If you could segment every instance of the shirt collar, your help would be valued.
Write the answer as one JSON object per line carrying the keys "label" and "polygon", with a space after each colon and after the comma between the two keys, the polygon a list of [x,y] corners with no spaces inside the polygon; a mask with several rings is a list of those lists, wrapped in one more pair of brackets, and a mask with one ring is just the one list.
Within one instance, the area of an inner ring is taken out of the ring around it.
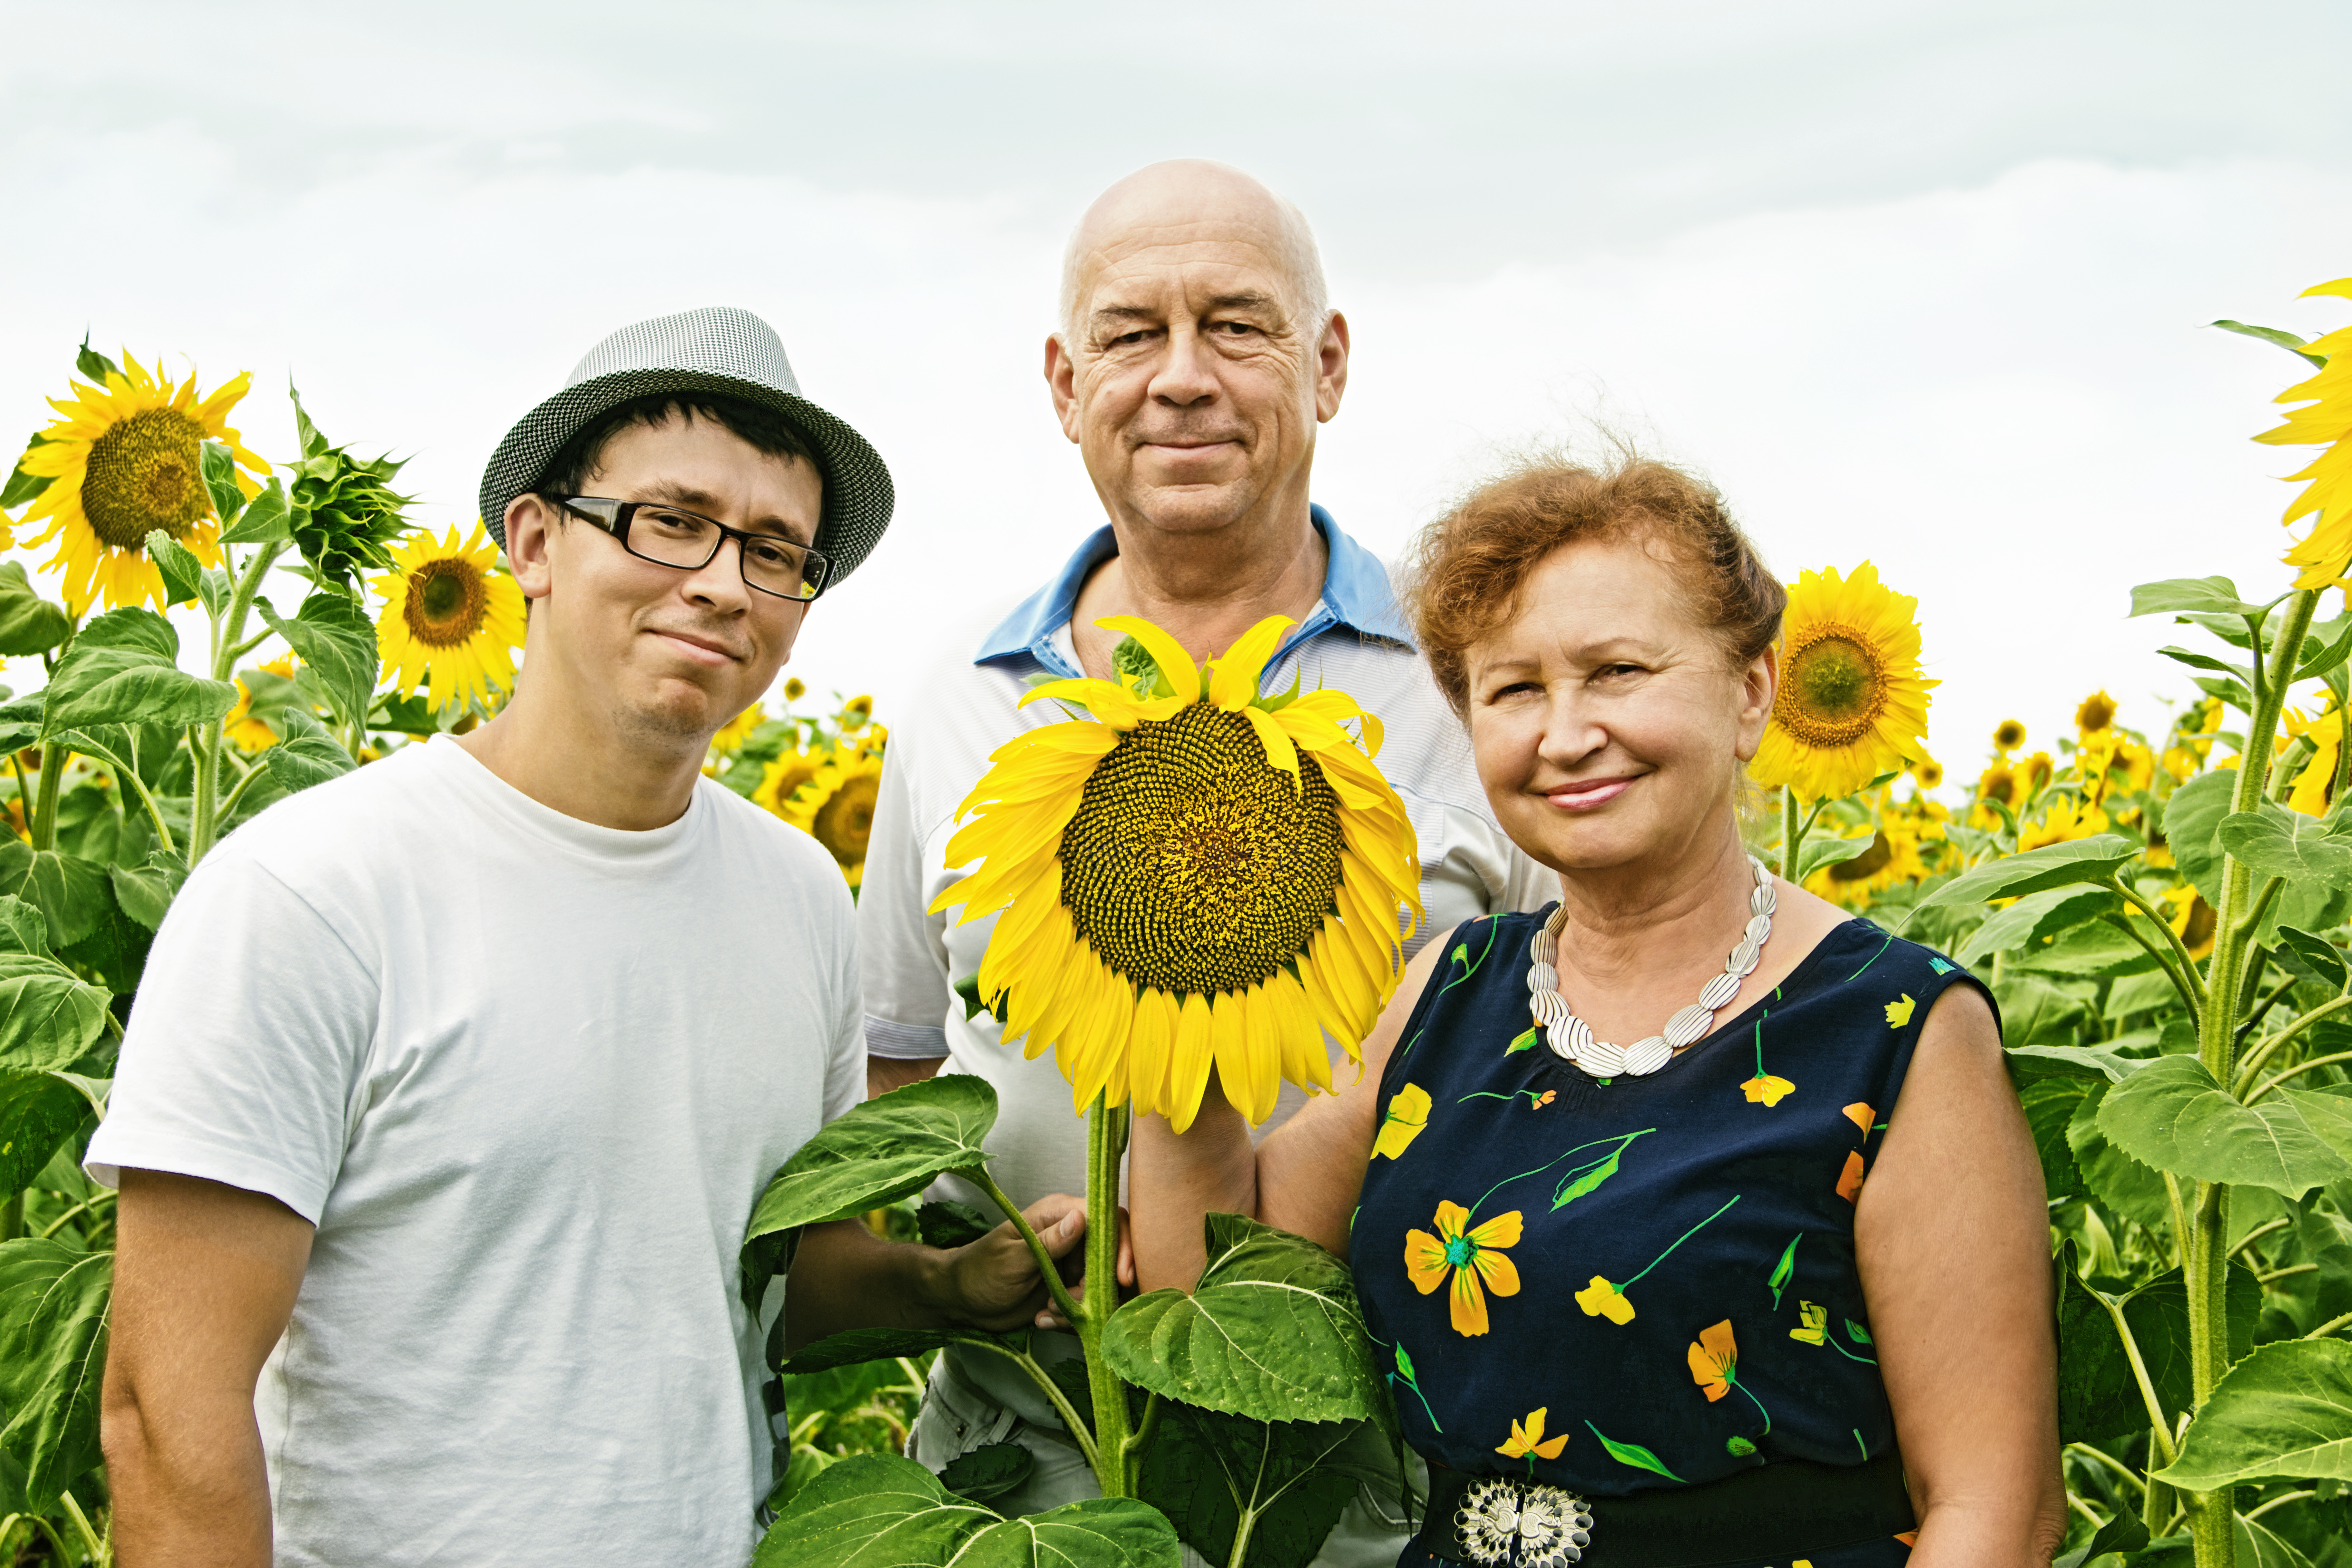
{"label": "shirt collar", "polygon": [[[1304,640],[1339,627],[1412,647],[1412,637],[1394,598],[1386,569],[1379,559],[1339,529],[1324,508],[1311,505],[1310,518],[1326,541],[1329,558],[1320,601],[1305,624],[1295,629],[1269,664],[1277,663]],[[1054,645],[1054,635],[1070,622],[1081,587],[1097,566],[1118,552],[1114,531],[1108,523],[1087,537],[1050,582],[1025,599],[987,636],[973,660],[978,665],[1026,657],[1048,671],[1069,679],[1079,676]]]}

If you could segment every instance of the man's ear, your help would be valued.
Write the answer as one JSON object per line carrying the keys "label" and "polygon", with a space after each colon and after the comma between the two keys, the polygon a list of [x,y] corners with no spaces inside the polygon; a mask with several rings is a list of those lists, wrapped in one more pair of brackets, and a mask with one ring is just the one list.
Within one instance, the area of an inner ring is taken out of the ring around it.
{"label": "man's ear", "polygon": [[546,597],[551,590],[551,542],[563,521],[560,513],[539,495],[527,493],[509,501],[504,519],[507,540],[507,555],[509,570],[527,600]]}
{"label": "man's ear", "polygon": [[1079,444],[1082,437],[1075,389],[1075,364],[1062,333],[1049,335],[1045,346],[1044,370],[1057,418],[1068,441]]}
{"label": "man's ear", "polygon": [[1338,413],[1347,383],[1349,353],[1349,329],[1344,315],[1335,310],[1330,315],[1318,348],[1316,395],[1318,422],[1328,422]]}

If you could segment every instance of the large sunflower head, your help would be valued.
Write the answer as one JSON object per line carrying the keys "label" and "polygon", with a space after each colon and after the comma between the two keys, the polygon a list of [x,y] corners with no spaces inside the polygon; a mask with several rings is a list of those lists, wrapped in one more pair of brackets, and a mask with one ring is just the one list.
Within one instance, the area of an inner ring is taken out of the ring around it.
{"label": "large sunflower head", "polygon": [[1170,636],[1142,619],[1117,616],[1097,624],[1130,636],[1145,658],[1122,658],[1120,679],[1050,681],[1023,700],[1059,701],[1093,716],[1032,731],[1003,745],[958,815],[977,812],[949,844],[948,864],[984,863],[933,905],[962,904],[962,921],[999,914],[978,978],[982,997],[1003,1005],[1006,1038],[1025,1038],[1032,1058],[1052,1046],[1081,1112],[1097,1096],[1190,1126],[1213,1067],[1227,1095],[1253,1123],[1268,1118],[1284,1079],[1316,1091],[1331,1088],[1326,1029],[1354,1057],[1400,977],[1402,939],[1420,920],[1415,837],[1400,801],[1374,765],[1380,722],[1339,690],[1262,696],[1258,684],[1289,620],[1265,619],[1203,668]]}
{"label": "large sunflower head", "polygon": [[1884,587],[1873,564],[1865,561],[1847,578],[1834,569],[1804,573],[1791,588],[1785,620],[1780,682],[1769,724],[1750,770],[1758,784],[1787,786],[1803,799],[1836,798],[1853,794],[1881,774],[1902,770],[1911,759],[1923,756],[1929,689],[1940,683],[1922,678],[1916,599]]}
{"label": "large sunflower head", "polygon": [[160,529],[209,565],[220,564],[217,517],[203,473],[203,443],[219,441],[229,452],[239,487],[249,496],[259,491],[250,476],[269,472],[269,464],[246,448],[226,416],[249,388],[250,375],[243,373],[200,398],[193,376],[176,384],[163,374],[161,360],[152,372],[126,355],[123,369],[86,351],[81,366],[92,380],[71,383],[68,398],[50,400],[60,417],[38,433],[18,466],[20,473],[44,485],[23,516],[26,522],[47,521],[47,528],[28,543],[58,546],[44,568],[62,570],[66,606],[78,617],[100,599],[110,608],[145,604],[163,608],[168,602],[161,573],[144,552],[148,534]]}
{"label": "large sunflower head", "polygon": [[[2305,488],[2286,510],[2284,521],[2290,526],[2306,515],[2314,518],[2313,529],[2284,553],[2284,562],[2300,569],[2294,586],[2308,589],[2340,582],[2352,556],[2352,327],[2346,327],[2305,346],[2305,358],[2326,361],[2318,372],[2284,390],[2275,401],[2307,405],[2290,413],[2284,424],[2254,438],[2268,444],[2323,446],[2325,449],[2305,468],[2290,477],[2290,482],[2305,482]],[[2304,295],[2352,298],[2352,277],[2314,286]]]}
{"label": "large sunflower head", "polygon": [[814,837],[835,857],[852,889],[860,886],[882,767],[880,754],[858,746],[834,749],[785,802],[777,814]]}
{"label": "large sunflower head", "polygon": [[520,587],[497,566],[497,553],[478,521],[464,542],[455,527],[440,541],[422,529],[390,552],[394,570],[374,579],[373,587],[385,600],[378,617],[378,637],[384,673],[404,698],[424,683],[436,710],[469,699],[487,706],[514,684],[513,649],[521,645],[525,628],[524,600]]}

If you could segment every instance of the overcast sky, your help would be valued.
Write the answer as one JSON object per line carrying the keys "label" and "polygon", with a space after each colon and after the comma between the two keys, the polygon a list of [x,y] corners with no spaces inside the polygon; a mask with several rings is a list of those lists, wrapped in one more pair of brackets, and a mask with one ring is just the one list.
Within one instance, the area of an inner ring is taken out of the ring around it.
{"label": "overcast sky", "polygon": [[1035,585],[1101,516],[1039,376],[1063,236],[1097,189],[1143,162],[1197,153],[1242,164],[1298,201],[1314,223],[1357,349],[1345,407],[1321,437],[1315,491],[1348,528],[1385,555],[1505,450],[1531,439],[1589,441],[1597,420],[1714,478],[1781,573],[1869,559],[1920,604],[1936,696],[1930,744],[1958,771],[1978,766],[1992,722],[2014,711],[2046,742],[2088,689],[2110,687],[2130,722],[2159,730],[2186,675],[2152,654],[2176,629],[2122,618],[2133,582],[2222,571],[2269,597],[2297,452],[2253,445],[2295,363],[2201,324],[2227,315],[2317,334],[2347,321],[2343,302],[2294,296],[2352,268],[2352,105],[2321,66],[2352,57],[2352,9],[2340,5],[1869,4],[29,4],[0,0],[0,183],[12,223],[0,256],[0,430],[38,425],[81,337],[216,381],[255,371],[239,424],[265,456],[293,450],[287,376],[332,438],[405,454],[424,521],[471,523],[481,466],[499,438],[601,335],[628,321],[706,303],[744,305],[779,328],[806,392],[866,432],[894,468],[900,504],[889,540],[812,618],[793,668],[818,688],[877,693],[884,717],[963,626]]}

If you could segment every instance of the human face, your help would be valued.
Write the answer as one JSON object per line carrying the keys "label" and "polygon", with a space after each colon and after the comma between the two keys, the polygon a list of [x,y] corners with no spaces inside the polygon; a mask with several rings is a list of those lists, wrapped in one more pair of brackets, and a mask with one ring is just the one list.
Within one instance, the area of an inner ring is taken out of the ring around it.
{"label": "human face", "polygon": [[1076,322],[1047,344],[1047,375],[1065,433],[1079,446],[1096,489],[1112,516],[1168,531],[1194,534],[1230,526],[1287,499],[1305,500],[1317,424],[1336,415],[1346,377],[1347,326],[1336,314],[1319,337],[1304,319],[1279,226],[1272,217],[1211,208],[1174,221],[1133,224],[1106,236],[1082,264]]}
{"label": "human face", "polygon": [[1769,714],[1776,667],[1770,651],[1744,668],[1733,667],[1717,637],[1691,616],[1678,588],[1676,566],[1637,539],[1566,544],[1548,556],[1525,579],[1520,613],[1467,655],[1469,725],[1481,782],[1504,829],[1531,857],[1560,872],[1657,868],[1716,850],[1715,837],[1731,824],[1738,763],[1753,756]]}
{"label": "human face", "polygon": [[[536,497],[524,497],[509,512],[510,556],[518,581],[535,604],[526,647],[527,686],[553,682],[552,697],[607,715],[625,737],[637,737],[655,750],[700,752],[709,734],[766,691],[788,657],[808,606],[748,587],[740,575],[740,544],[730,539],[702,569],[688,572],[635,556],[607,533],[576,520],[559,523],[556,510]],[[740,529],[812,543],[821,514],[822,481],[813,465],[762,453],[723,426],[700,419],[673,417],[659,425],[625,426],[609,441],[587,490],[618,500],[667,501]]]}

